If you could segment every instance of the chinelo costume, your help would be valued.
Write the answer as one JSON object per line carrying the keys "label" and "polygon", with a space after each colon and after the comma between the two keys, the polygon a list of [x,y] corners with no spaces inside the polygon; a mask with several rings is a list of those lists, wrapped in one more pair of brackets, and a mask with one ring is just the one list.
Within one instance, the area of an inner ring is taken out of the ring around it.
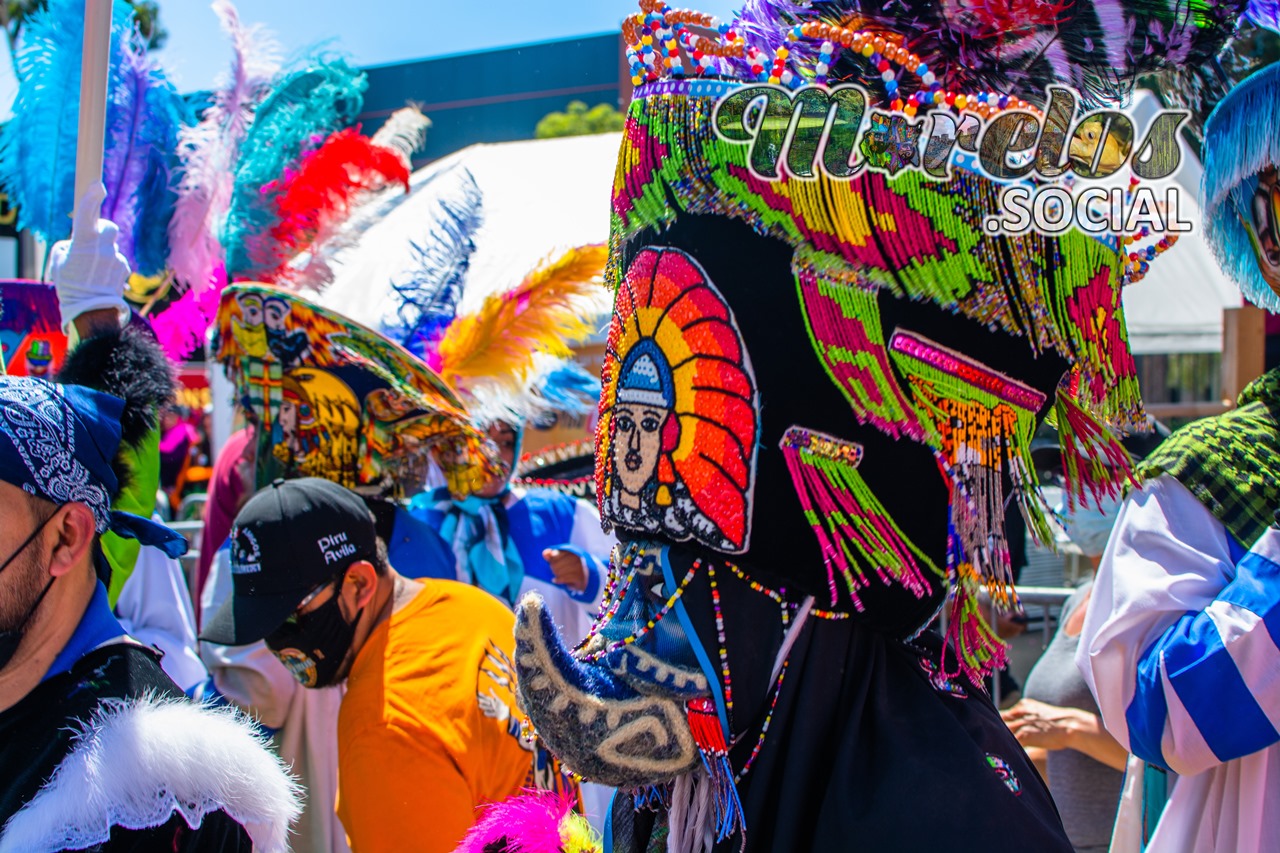
{"label": "chinelo costume", "polygon": [[[1128,473],[1113,432],[1145,423],[1119,297],[1174,240],[1158,234],[1006,233],[987,227],[1005,185],[1029,175],[1099,174],[1116,152],[1075,130],[1075,108],[1118,105],[1136,76],[1213,55],[1242,11],[1237,4],[1197,5],[1197,12],[1116,2],[1002,7],[923,4],[749,2],[733,23],[647,1],[623,26],[636,85],[613,184],[609,282],[616,294],[602,375],[595,478],[602,519],[620,537],[602,610],[589,640],[572,648],[559,637],[542,601],[529,595],[518,606],[517,663],[521,696],[540,737],[578,774],[619,788],[604,846],[612,851],[998,850],[1069,850],[1049,793],[980,686],[1005,653],[979,613],[979,589],[1006,606],[1015,605],[1002,515],[1014,501],[1041,542],[1049,535],[1029,453],[1035,427],[1048,416],[1057,424],[1072,501],[1116,494]],[[1069,103],[1044,91],[1051,83],[1079,90]],[[925,630],[941,611],[945,629]]]}
{"label": "chinelo costume", "polygon": [[[1076,660],[1098,701],[1106,727],[1132,753],[1112,851],[1262,851],[1280,846],[1280,721],[1276,717],[1277,615],[1280,610],[1280,419],[1280,371],[1273,369],[1246,386],[1232,412],[1194,422],[1171,435],[1138,469],[1143,484],[1126,499],[1103,558]],[[1280,94],[1280,67],[1272,65],[1241,82],[1219,102],[1205,125],[1203,192],[1207,236],[1221,264],[1249,300],[1273,312],[1280,308],[1280,196],[1275,104]],[[1249,13],[1255,23],[1276,30],[1275,12],[1258,3]]]}
{"label": "chinelo costume", "polygon": [[[423,270],[418,282],[441,297],[423,299],[421,289],[403,311],[410,320],[389,331],[417,350],[451,384],[479,426],[509,425],[515,436],[514,459],[518,460],[525,428],[551,416],[586,414],[600,387],[574,359],[570,345],[590,337],[594,321],[603,315],[606,292],[599,281],[607,255],[603,245],[587,245],[550,256],[510,287],[476,300],[473,310],[458,310],[468,301],[465,288],[455,287]],[[615,539],[603,532],[595,506],[566,492],[511,483],[514,469],[497,495],[461,494],[446,486],[422,493],[410,501],[410,514],[439,531],[452,548],[457,580],[476,585],[513,607],[521,596],[534,591],[542,596],[552,619],[573,643],[586,638],[604,591],[606,568]],[[545,552],[559,551],[579,561],[586,581],[580,590],[557,582]],[[583,787],[585,810],[596,826],[603,826],[612,790],[598,786]]]}
{"label": "chinelo costume", "polygon": [[[526,427],[549,416],[585,414],[598,395],[599,385],[573,359],[569,345],[589,337],[593,321],[603,314],[601,275],[607,254],[604,246],[594,245],[573,249],[547,260],[508,289],[484,297],[473,311],[455,311],[450,304],[436,307],[432,330],[423,327],[405,336],[407,345],[420,345],[428,362],[437,365],[480,426],[508,423],[517,437],[514,458],[520,459],[520,445]],[[491,499],[472,494],[460,500],[450,489],[437,489],[413,500],[413,514],[438,528],[455,553],[458,580],[477,585],[513,606],[525,592],[536,591],[547,597],[556,620],[570,637],[584,638],[603,591],[605,568],[614,540],[602,532],[595,507],[558,491],[509,485]],[[543,552],[546,548],[573,552],[583,563],[588,582],[582,591],[557,586]]]}

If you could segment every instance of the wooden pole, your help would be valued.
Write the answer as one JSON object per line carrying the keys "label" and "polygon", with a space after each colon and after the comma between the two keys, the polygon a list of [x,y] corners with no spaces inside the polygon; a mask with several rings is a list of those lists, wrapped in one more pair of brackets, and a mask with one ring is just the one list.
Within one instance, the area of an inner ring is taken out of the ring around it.
{"label": "wooden pole", "polygon": [[[75,208],[72,216],[78,215],[86,193],[94,184],[102,183],[107,100],[108,93],[113,0],[85,0],[85,22],[82,61],[75,178]],[[79,339],[83,340],[98,331],[119,327],[121,319],[116,309],[96,309],[73,318],[74,327]],[[96,220],[99,211],[92,211]]]}
{"label": "wooden pole", "polygon": [[75,203],[78,207],[84,195],[91,185],[102,180],[112,13],[112,0],[85,0],[85,20],[75,178]]}

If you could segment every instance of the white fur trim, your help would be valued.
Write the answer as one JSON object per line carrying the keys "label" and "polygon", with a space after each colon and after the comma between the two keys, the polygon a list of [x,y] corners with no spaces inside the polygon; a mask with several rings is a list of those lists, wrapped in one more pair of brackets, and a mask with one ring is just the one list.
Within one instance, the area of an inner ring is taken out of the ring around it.
{"label": "white fur trim", "polygon": [[138,829],[161,825],[176,812],[194,829],[206,815],[222,809],[248,831],[259,853],[287,853],[289,824],[300,814],[300,789],[243,715],[230,708],[210,708],[185,701],[144,698],[136,701],[105,703],[78,735],[74,747],[42,790],[8,821],[0,838],[0,853],[33,853],[84,848],[107,841],[113,826]]}

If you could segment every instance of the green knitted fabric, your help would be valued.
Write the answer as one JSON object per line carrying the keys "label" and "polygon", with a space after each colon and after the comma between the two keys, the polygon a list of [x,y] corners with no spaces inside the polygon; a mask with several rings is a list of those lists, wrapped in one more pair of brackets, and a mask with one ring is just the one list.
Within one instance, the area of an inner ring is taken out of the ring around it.
{"label": "green knitted fabric", "polygon": [[1220,416],[1199,420],[1175,432],[1140,465],[1137,473],[1143,481],[1165,474],[1171,475],[1191,491],[1244,547],[1251,547],[1266,529],[1275,523],[1275,513],[1280,507],[1280,367],[1251,382],[1240,395],[1237,408]]}

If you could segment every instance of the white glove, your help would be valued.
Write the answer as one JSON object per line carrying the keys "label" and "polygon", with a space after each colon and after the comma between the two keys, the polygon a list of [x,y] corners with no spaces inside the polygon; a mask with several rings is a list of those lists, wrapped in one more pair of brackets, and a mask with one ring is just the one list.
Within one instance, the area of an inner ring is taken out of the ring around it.
{"label": "white glove", "polygon": [[122,326],[128,320],[129,309],[123,298],[124,288],[130,274],[129,263],[116,247],[118,228],[113,222],[99,218],[106,192],[102,182],[95,182],[84,194],[76,208],[70,241],[58,241],[50,250],[49,272],[57,293],[64,332],[68,331],[75,318],[89,311],[115,308],[120,314]]}

